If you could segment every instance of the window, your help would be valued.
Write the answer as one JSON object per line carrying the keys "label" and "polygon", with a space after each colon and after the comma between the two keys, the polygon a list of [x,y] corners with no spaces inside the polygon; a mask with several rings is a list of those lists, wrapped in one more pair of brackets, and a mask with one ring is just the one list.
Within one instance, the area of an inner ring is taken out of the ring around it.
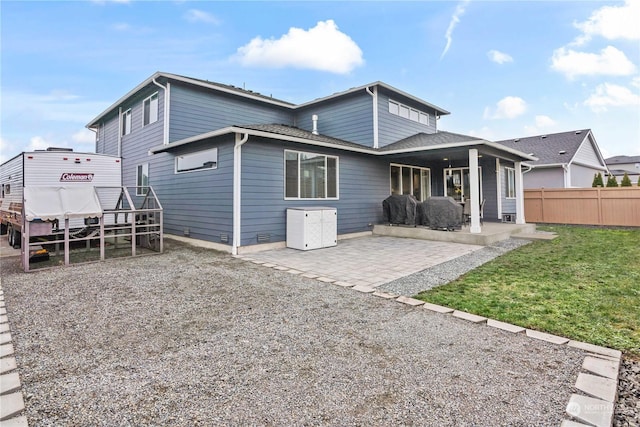
{"label": "window", "polygon": [[506,170],[506,197],[509,198],[515,198],[516,196],[515,185],[515,169],[509,168],[505,168]]}
{"label": "window", "polygon": [[391,164],[390,169],[390,190],[391,194],[412,194],[419,201],[424,201],[431,196],[431,184],[430,169],[412,166],[400,165]]}
{"label": "window", "polygon": [[[445,195],[451,197],[458,201],[462,201],[466,199],[470,198],[470,183],[469,168],[448,168],[444,170],[445,178],[444,182],[445,186]],[[483,197],[482,192],[482,168],[478,166],[479,188],[480,201]]]}
{"label": "window", "polygon": [[183,173],[217,168],[218,149],[215,148],[205,150],[176,157],[175,162],[175,173]]}
{"label": "window", "polygon": [[426,113],[410,107],[395,101],[389,100],[389,113],[429,126],[429,115]]}
{"label": "window", "polygon": [[127,135],[131,133],[131,109],[128,109],[128,110],[122,113],[122,135]]}
{"label": "window", "polygon": [[152,95],[143,101],[143,126],[156,122],[158,119],[158,94],[157,92]]}
{"label": "window", "polygon": [[137,166],[136,189],[136,195],[140,196],[142,195],[146,195],[148,191],[149,181],[149,163],[145,163]]}
{"label": "window", "polygon": [[285,198],[290,199],[338,199],[338,157],[311,153],[285,150]]}

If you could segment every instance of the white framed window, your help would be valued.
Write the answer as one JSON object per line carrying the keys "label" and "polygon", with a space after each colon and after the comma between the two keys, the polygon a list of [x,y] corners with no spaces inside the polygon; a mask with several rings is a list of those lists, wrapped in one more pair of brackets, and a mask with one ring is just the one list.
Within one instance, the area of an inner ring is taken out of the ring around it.
{"label": "white framed window", "polygon": [[143,101],[143,127],[149,124],[156,122],[158,119],[158,91]]}
{"label": "white framed window", "polygon": [[285,150],[285,199],[338,199],[338,157],[314,153]]}
{"label": "white framed window", "polygon": [[389,113],[429,126],[429,115],[426,113],[393,100],[389,100]]}
{"label": "white framed window", "polygon": [[137,166],[136,179],[136,195],[141,196],[146,195],[148,191],[149,181],[149,163],[144,163]]}
{"label": "white framed window", "polygon": [[430,169],[421,167],[398,164],[390,164],[390,194],[411,194],[419,201],[424,201],[431,196],[431,176]]}
{"label": "white framed window", "polygon": [[216,148],[213,148],[204,150],[175,157],[175,173],[185,173],[210,169],[217,169],[218,149]]}
{"label": "white framed window", "polygon": [[515,169],[507,167],[505,168],[506,172],[506,198],[515,198],[516,196],[515,183]]}
{"label": "white framed window", "polygon": [[131,133],[131,109],[128,109],[122,113],[122,136],[127,135]]}

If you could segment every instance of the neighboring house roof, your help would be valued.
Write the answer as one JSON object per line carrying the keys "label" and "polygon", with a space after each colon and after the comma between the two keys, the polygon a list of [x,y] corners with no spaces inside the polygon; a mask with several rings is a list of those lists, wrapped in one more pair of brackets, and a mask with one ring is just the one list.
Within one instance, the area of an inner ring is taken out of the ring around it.
{"label": "neighboring house roof", "polygon": [[635,163],[640,163],[640,156],[630,156],[622,155],[620,156],[616,156],[605,159],[605,163],[608,165],[626,164]]}
{"label": "neighboring house roof", "polygon": [[418,134],[378,149],[323,135],[317,135],[309,131],[286,125],[276,124],[254,124],[250,125],[237,125],[201,134],[168,144],[155,147],[150,150],[151,154],[169,151],[188,144],[206,139],[234,133],[242,133],[255,136],[288,141],[375,155],[383,155],[414,152],[422,152],[457,147],[467,147],[483,145],[512,154],[524,160],[535,160],[535,158],[526,154],[499,144],[474,137],[446,132],[439,132],[432,134]]}
{"label": "neighboring house roof", "polygon": [[443,109],[414,96],[393,87],[380,81],[342,91],[335,94],[298,105],[249,90],[230,85],[213,82],[206,80],[183,76],[175,74],[163,72],[156,72],[119,99],[96,117],[85,127],[90,128],[95,128],[101,119],[117,108],[128,99],[133,96],[139,91],[151,84],[159,84],[158,79],[167,79],[195,85],[205,88],[230,94],[286,108],[293,110],[347,95],[359,91],[367,90],[372,87],[377,86],[381,87],[417,102],[427,107],[435,110],[437,115],[446,115],[451,113]]}
{"label": "neighboring house roof", "polygon": [[605,162],[592,134],[590,129],[582,129],[571,131],[558,133],[533,136],[500,141],[498,143],[525,153],[530,154],[538,158],[538,160],[527,163],[533,167],[545,167],[558,166],[572,163],[583,144],[593,142],[593,147],[601,165],[602,169],[606,169]]}

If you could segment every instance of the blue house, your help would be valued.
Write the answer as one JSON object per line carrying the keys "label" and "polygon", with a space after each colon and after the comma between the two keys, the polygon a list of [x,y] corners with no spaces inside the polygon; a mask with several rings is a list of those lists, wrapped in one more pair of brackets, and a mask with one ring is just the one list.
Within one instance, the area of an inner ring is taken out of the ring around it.
{"label": "blue house", "polygon": [[87,127],[96,132],[96,152],[122,156],[123,185],[138,186],[138,194],[144,194],[146,186],[152,185],[163,205],[165,233],[208,241],[221,249],[236,253],[248,252],[266,244],[283,246],[286,239],[286,209],[303,207],[331,207],[337,209],[338,236],[367,232],[383,219],[382,201],[391,194],[413,194],[420,202],[431,196],[448,196],[471,202],[471,233],[481,232],[480,204],[483,200],[483,220],[499,220],[505,212],[513,214],[524,225],[524,212],[521,162],[536,160],[532,156],[501,144],[474,137],[437,130],[438,119],[450,112],[382,82],[375,82],[298,105],[232,86],[158,71],[130,91],[90,122]]}

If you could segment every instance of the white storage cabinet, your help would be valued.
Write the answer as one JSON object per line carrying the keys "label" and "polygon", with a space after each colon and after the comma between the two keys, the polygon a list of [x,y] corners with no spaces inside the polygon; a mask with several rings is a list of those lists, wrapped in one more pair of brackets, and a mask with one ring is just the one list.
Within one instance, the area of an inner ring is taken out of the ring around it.
{"label": "white storage cabinet", "polygon": [[302,208],[287,208],[287,247],[302,250],[309,250],[333,246],[337,245],[337,209],[328,207],[306,207]]}

